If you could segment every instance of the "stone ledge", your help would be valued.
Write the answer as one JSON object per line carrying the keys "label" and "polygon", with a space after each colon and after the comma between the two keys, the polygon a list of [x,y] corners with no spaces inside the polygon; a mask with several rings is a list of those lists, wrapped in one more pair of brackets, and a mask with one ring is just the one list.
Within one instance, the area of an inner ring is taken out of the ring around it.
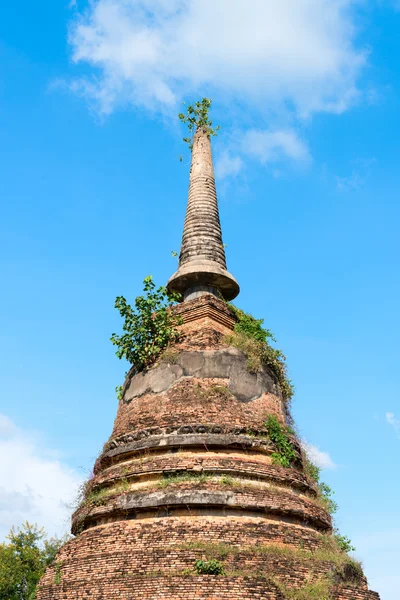
{"label": "stone ledge", "polygon": [[154,491],[122,492],[105,499],[105,505],[88,507],[84,506],[76,511],[73,516],[73,527],[74,531],[81,524],[103,518],[109,519],[120,518],[132,514],[139,517],[141,512],[148,510],[166,509],[175,508],[183,506],[190,510],[199,507],[253,511],[276,517],[294,519],[301,523],[307,523],[319,531],[324,532],[331,530],[331,519],[327,512],[318,506],[311,500],[281,489],[274,490],[269,488],[261,489],[246,487],[236,490],[226,490],[224,485],[214,482],[201,483],[189,483],[171,484],[171,488]]}
{"label": "stone ledge", "polygon": [[114,484],[123,479],[139,478],[139,480],[162,475],[178,473],[205,473],[225,475],[242,478],[248,477],[258,480],[269,481],[306,492],[312,495],[316,495],[316,486],[302,473],[294,469],[289,469],[266,462],[266,458],[263,454],[260,460],[250,459],[246,456],[235,455],[234,457],[225,456],[219,452],[210,456],[202,450],[197,453],[163,454],[148,457],[144,463],[142,459],[134,459],[129,463],[118,464],[108,468],[95,476],[91,483],[91,489],[95,489],[100,486]]}
{"label": "stone ledge", "polygon": [[[154,450],[188,448],[217,448],[249,450],[270,454],[275,451],[269,439],[255,436],[250,436],[243,433],[236,433],[234,429],[230,432],[223,432],[224,428],[218,425],[187,425],[177,428],[180,432],[176,431],[171,433],[165,431],[159,434],[149,433],[140,437],[140,432],[125,435],[111,441],[107,446],[104,452],[96,462],[94,470],[95,475],[102,469],[110,466],[120,460],[125,460],[124,456],[133,453],[139,453],[149,450]],[[293,440],[294,445],[297,452],[299,465],[301,464],[300,451],[297,441]],[[223,433],[211,433],[218,430]]]}

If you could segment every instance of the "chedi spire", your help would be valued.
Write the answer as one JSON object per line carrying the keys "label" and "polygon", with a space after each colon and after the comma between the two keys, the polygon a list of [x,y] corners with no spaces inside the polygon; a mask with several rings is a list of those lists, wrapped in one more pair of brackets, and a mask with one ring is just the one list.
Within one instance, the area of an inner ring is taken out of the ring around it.
{"label": "chedi spire", "polygon": [[192,157],[188,201],[180,254],[178,271],[172,275],[167,285],[169,290],[181,293],[185,301],[206,293],[211,293],[217,296],[222,295],[225,300],[232,300],[239,294],[239,285],[233,276],[227,271],[225,253],[222,237],[219,214],[213,166],[210,135],[206,127],[198,125],[192,142]]}
{"label": "chedi spire", "polygon": [[[347,538],[335,535],[330,512],[334,511],[329,488],[319,481],[319,471],[307,460],[296,432],[287,426],[292,389],[281,353],[268,344],[271,333],[262,327],[262,322],[223,301],[219,295],[231,300],[240,287],[226,269],[215,190],[209,135],[213,134],[207,111],[211,102],[205,99],[188,109],[190,130],[194,135],[189,197],[179,268],[168,283],[169,289],[181,291],[186,301],[170,309],[177,318],[177,335],[167,348],[160,349],[158,337],[164,337],[171,324],[160,323],[153,335],[154,347],[158,348],[152,364],[133,364],[118,394],[118,410],[111,433],[94,465],[92,477],[84,485],[79,505],[71,518],[74,538],[62,547],[40,582],[36,600],[88,600],[117,599],[134,600],[302,600],[379,600],[379,595],[370,590],[360,564],[345,552],[352,548]],[[148,337],[135,336],[125,324],[133,322],[133,308],[126,309],[122,343],[148,356]],[[144,307],[145,319],[136,314],[136,330],[149,329]],[[149,306],[143,296],[135,306]]]}

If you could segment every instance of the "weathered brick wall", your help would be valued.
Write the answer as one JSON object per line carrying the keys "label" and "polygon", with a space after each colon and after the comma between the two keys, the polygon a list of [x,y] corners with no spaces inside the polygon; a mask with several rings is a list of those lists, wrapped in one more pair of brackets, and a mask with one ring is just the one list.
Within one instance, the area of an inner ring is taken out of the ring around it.
{"label": "weathered brick wall", "polygon": [[[286,413],[281,390],[272,372],[266,368],[250,374],[246,357],[238,349],[226,347],[224,336],[232,330],[233,322],[228,307],[217,298],[204,296],[180,306],[177,310],[183,317],[180,340],[150,371],[135,375],[132,370],[127,377],[112,434],[94,468],[94,477],[87,485],[85,499],[73,518],[73,531],[78,536],[61,550],[54,564],[45,574],[38,593],[38,600],[57,600],[129,598],[176,600],[252,600],[256,598],[283,600],[282,585],[300,588],[307,580],[334,572],[332,562],[295,558],[293,549],[317,552],[331,531],[331,520],[316,492],[315,485],[305,475],[300,447],[296,437],[291,438],[297,456],[289,469],[273,463],[274,447],[267,434],[266,419],[272,414],[285,424]],[[217,577],[195,575],[194,566],[195,559],[208,557],[198,542],[235,549],[223,556],[225,575]],[[334,595],[337,600],[379,600],[378,596],[368,591],[365,579],[360,578],[355,587],[350,580],[337,587]],[[261,550],[276,544],[291,550],[291,555],[272,554]]]}
{"label": "weathered brick wall", "polygon": [[[82,584],[78,583],[67,587],[52,585],[42,595],[43,600],[52,600],[56,598],[63,600],[76,600],[80,599],[95,600],[109,600],[113,598],[132,600],[137,597],[137,590],[140,590],[140,600],[251,600],[255,599],[270,600],[287,600],[272,582],[258,579],[249,580],[242,577],[211,578],[206,576],[186,577],[164,577],[160,575],[149,577],[139,575],[123,581],[108,579],[106,583],[98,584],[91,581],[87,587],[88,593],[82,593]],[[339,591],[333,600],[378,600],[379,596],[371,592],[358,590],[350,587]]]}
{"label": "weathered brick wall", "polygon": [[232,476],[251,477],[259,481],[264,480],[279,483],[290,488],[308,493],[310,495],[315,495],[315,487],[302,472],[294,469],[290,470],[272,463],[271,456],[267,454],[267,448],[263,453],[248,449],[245,456],[236,449],[215,450],[195,449],[182,450],[175,453],[164,452],[160,454],[151,453],[147,456],[133,457],[128,460],[97,471],[91,483],[93,488],[106,484],[111,485],[123,478],[135,478],[139,481],[156,478],[165,473],[171,472],[188,473],[223,474]]}
{"label": "weathered brick wall", "polygon": [[[265,523],[244,519],[232,519],[230,525],[222,518],[202,517],[182,520],[173,518],[161,520],[150,519],[145,522],[125,522],[89,530],[65,546],[58,556],[56,565],[48,570],[42,582],[39,598],[46,600],[57,598],[68,600],[76,597],[93,599],[106,598],[107,593],[119,598],[140,593],[140,598],[159,598],[161,590],[172,595],[166,597],[181,599],[188,592],[190,597],[206,599],[211,591],[216,599],[223,600],[228,592],[236,589],[237,598],[241,600],[260,597],[285,598],[269,580],[272,574],[278,583],[288,587],[299,588],[309,582],[310,573],[315,580],[331,571],[332,565],[326,561],[310,564],[300,560],[272,555],[256,550],[273,541],[287,541],[288,528],[283,525],[272,524],[271,529]],[[229,553],[221,559],[227,574],[219,577],[196,575],[193,566],[198,558],[207,558],[207,550],[190,546],[198,542],[218,544],[222,542]],[[338,590],[340,600],[363,600],[372,599],[367,590],[365,580],[361,580],[356,587],[350,584],[343,584]],[[312,539],[314,534],[304,529],[304,542],[311,541],[312,546],[318,540]],[[229,556],[230,545],[235,551]],[[59,584],[55,583],[57,571]]]}
{"label": "weathered brick wall", "polygon": [[282,417],[280,399],[273,394],[266,393],[248,404],[242,403],[229,393],[226,378],[210,378],[201,380],[197,378],[185,378],[167,391],[159,394],[147,394],[129,403],[122,402],[120,406],[112,435],[113,438],[129,433],[154,427],[161,428],[203,424],[213,424],[220,425],[224,429],[236,427],[244,428],[244,423],[249,431],[253,429],[265,432],[264,422],[267,414],[274,414]]}

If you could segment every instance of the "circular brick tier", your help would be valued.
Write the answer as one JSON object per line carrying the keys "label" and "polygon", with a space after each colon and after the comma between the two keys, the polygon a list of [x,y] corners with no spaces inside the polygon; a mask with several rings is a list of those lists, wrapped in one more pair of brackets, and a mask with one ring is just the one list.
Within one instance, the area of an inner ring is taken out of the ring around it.
{"label": "circular brick tier", "polygon": [[[311,573],[315,580],[333,572],[335,568],[329,561],[313,562],[271,554],[265,551],[269,544],[296,542],[301,535],[305,546],[315,550],[320,542],[317,535],[310,530],[299,527],[298,537],[293,537],[293,528],[283,523],[278,524],[255,518],[234,517],[229,524],[222,517],[193,517],[160,519],[154,518],[116,523],[87,530],[61,550],[54,565],[48,569],[41,583],[38,597],[43,600],[86,598],[90,599],[131,598],[135,595],[143,599],[170,598],[176,600],[185,598],[214,599],[237,598],[241,600],[256,598],[284,599],[283,587],[300,588],[308,582]],[[333,597],[339,600],[376,600],[377,596],[369,592],[364,577],[360,578],[355,586],[354,581],[337,583]],[[196,560],[208,558],[207,547],[222,552],[222,561],[226,573],[221,576],[197,576],[192,567]]]}
{"label": "circular brick tier", "polygon": [[[110,598],[236,600],[262,598],[283,599],[285,587],[302,588],[311,577],[332,577],[335,585],[334,597],[340,600],[375,600],[379,597],[369,590],[362,574],[354,581],[339,574],[334,562],[302,556],[301,552],[317,553],[332,535],[332,523],[314,484],[305,474],[301,449],[296,436],[291,436],[296,458],[289,469],[274,462],[275,447],[268,436],[266,421],[271,414],[285,425],[287,412],[280,388],[272,372],[263,367],[256,373],[249,373],[246,356],[235,348],[224,346],[223,337],[231,324],[226,305],[216,298],[203,298],[180,305],[178,310],[184,313],[186,324],[180,343],[147,372],[127,375],[112,434],[94,467],[94,476],[87,484],[83,501],[73,516],[72,530],[76,537],[61,550],[53,566],[48,569],[39,587],[38,600],[106,599]],[[210,558],[215,548],[222,552],[225,574],[217,577],[196,574],[195,560]],[[288,555],[271,552],[276,547],[287,549]],[[195,315],[193,330],[186,311]]]}
{"label": "circular brick tier", "polygon": [[275,448],[269,439],[265,423],[270,414],[285,423],[285,411],[280,390],[272,374],[265,368],[254,374],[248,371],[246,355],[234,348],[220,348],[216,350],[174,351],[147,373],[128,375],[111,437],[95,466],[95,476],[88,486],[86,500],[73,517],[73,533],[124,518],[140,519],[144,513],[155,515],[199,511],[203,514],[210,510],[219,514],[240,512],[244,514],[261,514],[263,518],[282,519],[314,528],[319,532],[331,531],[331,520],[316,496],[316,488],[303,473],[301,449],[296,438],[291,439],[297,455],[293,468],[284,468],[274,464],[272,459]]}

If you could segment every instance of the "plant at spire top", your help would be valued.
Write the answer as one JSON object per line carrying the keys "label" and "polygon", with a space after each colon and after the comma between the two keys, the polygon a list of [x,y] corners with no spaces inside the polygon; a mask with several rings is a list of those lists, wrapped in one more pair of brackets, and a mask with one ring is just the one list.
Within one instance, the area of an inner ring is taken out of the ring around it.
{"label": "plant at spire top", "polygon": [[183,124],[187,124],[190,135],[190,137],[183,138],[184,142],[188,143],[190,149],[192,150],[193,144],[193,137],[197,130],[200,129],[210,138],[210,136],[216,136],[220,128],[220,126],[213,127],[212,122],[209,117],[209,110],[213,100],[206,98],[201,98],[203,99],[193,104],[190,104],[187,108],[187,114],[181,113],[177,116]]}

